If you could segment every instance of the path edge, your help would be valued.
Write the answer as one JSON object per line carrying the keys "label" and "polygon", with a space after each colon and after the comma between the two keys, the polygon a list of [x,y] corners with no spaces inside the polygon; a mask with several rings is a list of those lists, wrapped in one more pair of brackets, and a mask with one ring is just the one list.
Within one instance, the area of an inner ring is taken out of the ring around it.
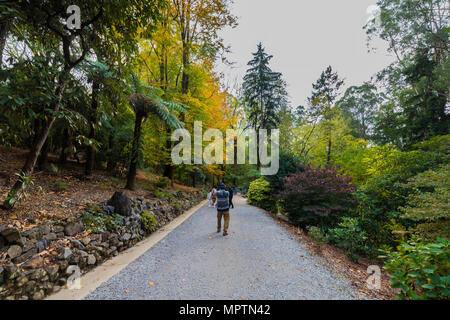
{"label": "path edge", "polygon": [[45,300],[81,300],[84,298],[102,284],[118,273],[158,243],[179,226],[189,218],[208,202],[204,200],[198,204],[177,217],[169,223],[153,233],[145,239],[139,242],[134,246],[120,253],[115,257],[111,258],[84,275],[80,278],[81,284],[81,289],[72,289],[64,288],[60,291],[54,294],[48,296]]}

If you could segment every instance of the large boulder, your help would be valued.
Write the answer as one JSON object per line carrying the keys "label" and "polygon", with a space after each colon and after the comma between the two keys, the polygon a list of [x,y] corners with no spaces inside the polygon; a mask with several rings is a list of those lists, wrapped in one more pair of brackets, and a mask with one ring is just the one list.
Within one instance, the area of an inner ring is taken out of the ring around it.
{"label": "large boulder", "polygon": [[118,214],[124,216],[130,216],[132,213],[132,204],[130,198],[129,198],[122,192],[115,192],[111,199],[107,202],[108,206],[110,206],[114,207],[114,211]]}
{"label": "large boulder", "polygon": [[11,245],[12,244],[17,244],[23,246],[22,237],[20,231],[14,228],[6,227],[7,228],[2,228],[1,235],[5,240],[6,238],[7,243]]}

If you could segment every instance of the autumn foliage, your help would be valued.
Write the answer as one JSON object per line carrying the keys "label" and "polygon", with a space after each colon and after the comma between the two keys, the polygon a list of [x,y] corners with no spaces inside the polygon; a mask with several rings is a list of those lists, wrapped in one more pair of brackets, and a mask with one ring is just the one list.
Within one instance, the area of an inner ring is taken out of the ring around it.
{"label": "autumn foliage", "polygon": [[292,174],[285,178],[285,183],[284,190],[279,194],[280,204],[284,212],[288,214],[289,218],[293,224],[301,227],[305,227],[311,225],[332,225],[342,215],[348,211],[354,204],[352,193],[356,190],[355,186],[351,184],[351,178],[340,174],[337,168],[314,168],[308,165],[303,167],[296,173]]}

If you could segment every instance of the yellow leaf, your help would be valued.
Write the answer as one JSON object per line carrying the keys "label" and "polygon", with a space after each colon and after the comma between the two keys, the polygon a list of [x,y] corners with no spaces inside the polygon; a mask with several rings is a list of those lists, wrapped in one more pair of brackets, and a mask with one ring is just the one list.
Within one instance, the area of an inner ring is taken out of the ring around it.
{"label": "yellow leaf", "polygon": [[147,283],[151,286],[154,286],[154,283],[152,282]]}
{"label": "yellow leaf", "polygon": [[10,219],[17,219],[17,216],[10,216]]}

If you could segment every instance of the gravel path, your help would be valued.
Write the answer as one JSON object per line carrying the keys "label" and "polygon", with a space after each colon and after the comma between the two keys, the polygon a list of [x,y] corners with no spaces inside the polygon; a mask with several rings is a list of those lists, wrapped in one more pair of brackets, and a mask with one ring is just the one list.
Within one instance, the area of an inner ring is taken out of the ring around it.
{"label": "gravel path", "polygon": [[205,205],[161,241],[117,274],[101,285],[88,295],[85,299],[226,299],[276,299],[358,299],[359,294],[351,285],[349,281],[338,276],[328,269],[325,261],[316,256],[260,209],[247,205],[243,199],[235,197],[236,208],[231,210],[230,235],[226,237],[216,233],[216,210]]}

